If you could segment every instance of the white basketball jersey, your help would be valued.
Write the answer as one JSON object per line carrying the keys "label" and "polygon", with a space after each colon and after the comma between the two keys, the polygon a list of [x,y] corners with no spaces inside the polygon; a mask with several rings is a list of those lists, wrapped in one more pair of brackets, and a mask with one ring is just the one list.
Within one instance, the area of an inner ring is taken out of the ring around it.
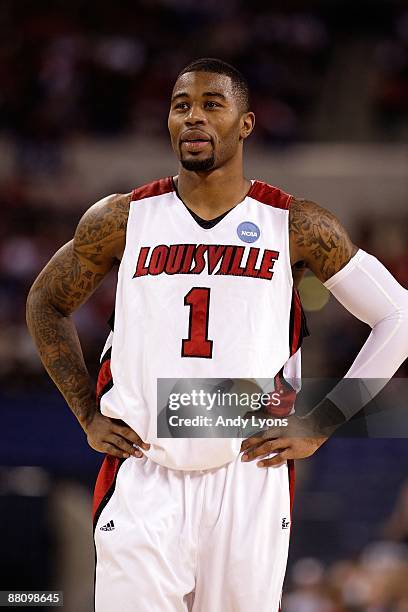
{"label": "white basketball jersey", "polygon": [[119,268],[115,310],[115,330],[106,343],[104,354],[110,356],[111,383],[105,370],[99,382],[101,414],[124,421],[152,446],[145,454],[158,463],[173,469],[196,470],[214,468],[234,460],[239,452],[242,438],[157,438],[157,379],[274,379],[298,348],[301,323],[301,306],[293,286],[289,249],[288,219],[291,196],[276,188],[259,181],[254,181],[245,199],[229,212],[212,229],[205,229],[198,224],[176,193],[172,178],[168,177],[134,190],[130,205],[124,254]]}

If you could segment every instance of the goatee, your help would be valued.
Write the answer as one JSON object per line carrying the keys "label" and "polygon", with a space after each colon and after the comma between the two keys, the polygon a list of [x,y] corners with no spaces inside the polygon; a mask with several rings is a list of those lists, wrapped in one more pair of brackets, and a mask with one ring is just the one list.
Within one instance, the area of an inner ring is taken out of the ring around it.
{"label": "goatee", "polygon": [[185,160],[181,159],[181,163],[184,169],[195,172],[202,172],[210,170],[214,167],[215,163],[215,157],[216,156],[212,155],[206,159],[198,160],[191,159],[189,160]]}

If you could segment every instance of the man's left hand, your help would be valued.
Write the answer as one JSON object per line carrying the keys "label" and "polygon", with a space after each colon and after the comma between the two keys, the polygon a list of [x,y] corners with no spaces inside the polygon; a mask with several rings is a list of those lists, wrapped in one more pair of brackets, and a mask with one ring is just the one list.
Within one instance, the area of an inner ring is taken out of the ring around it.
{"label": "man's left hand", "polygon": [[[314,454],[319,447],[329,438],[320,436],[309,429],[305,419],[293,415],[288,418],[288,425],[285,427],[276,427],[270,428],[243,441],[241,445],[241,452],[244,452],[241,458],[242,461],[251,461],[261,458],[263,459],[256,464],[260,467],[277,467],[284,464],[289,459],[299,459],[308,457]],[[277,453],[273,458],[266,457],[272,453]]]}

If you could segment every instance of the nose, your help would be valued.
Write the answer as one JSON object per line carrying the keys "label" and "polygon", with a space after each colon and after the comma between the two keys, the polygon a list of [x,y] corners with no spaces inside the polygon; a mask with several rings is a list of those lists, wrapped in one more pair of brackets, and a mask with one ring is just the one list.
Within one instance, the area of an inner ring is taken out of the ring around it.
{"label": "nose", "polygon": [[202,124],[206,122],[206,117],[205,113],[200,104],[192,104],[189,111],[185,117],[185,124],[190,126],[193,125]]}

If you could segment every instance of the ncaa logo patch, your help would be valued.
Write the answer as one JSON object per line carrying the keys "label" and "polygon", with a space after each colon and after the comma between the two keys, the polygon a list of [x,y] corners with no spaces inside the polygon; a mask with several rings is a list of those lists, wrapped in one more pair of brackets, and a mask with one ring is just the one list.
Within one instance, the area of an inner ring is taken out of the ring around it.
{"label": "ncaa logo patch", "polygon": [[256,241],[260,236],[260,230],[256,224],[246,221],[248,222],[241,222],[237,228],[237,234],[239,238],[243,241],[247,243],[252,243]]}

